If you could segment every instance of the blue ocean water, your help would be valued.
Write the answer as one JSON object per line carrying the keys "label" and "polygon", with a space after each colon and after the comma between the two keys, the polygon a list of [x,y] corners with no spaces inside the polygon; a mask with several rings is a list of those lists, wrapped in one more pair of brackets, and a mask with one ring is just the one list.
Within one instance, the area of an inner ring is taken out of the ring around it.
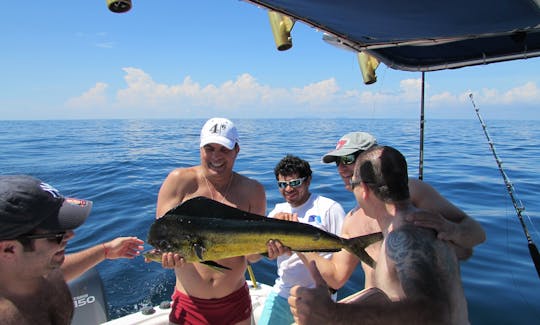
{"label": "blue ocean water", "polygon": [[[64,194],[94,200],[94,209],[87,222],[76,231],[76,235],[69,245],[69,251],[76,251],[121,236],[133,235],[145,240],[150,225],[154,220],[156,198],[161,183],[171,169],[199,164],[198,141],[199,130],[204,120],[180,120],[0,121],[0,170],[2,174],[31,174],[52,184]],[[424,178],[447,198],[481,223],[487,232],[488,240],[475,249],[474,256],[461,264],[464,286],[469,305],[470,319],[473,324],[529,324],[540,318],[540,281],[529,255],[526,239],[480,125],[476,120],[430,120],[425,123]],[[418,176],[419,123],[413,120],[287,119],[241,120],[236,120],[241,140],[241,150],[235,166],[236,171],[260,181],[266,187],[268,210],[281,200],[273,174],[274,165],[287,153],[293,153],[309,161],[314,172],[311,191],[338,200],[348,210],[354,206],[354,197],[344,189],[334,165],[320,163],[321,155],[333,148],[337,139],[346,132],[361,130],[374,134],[381,144],[391,145],[401,150],[408,159],[410,177]],[[535,121],[498,121],[485,121],[504,168],[516,188],[516,194],[526,208],[526,224],[536,243],[540,245],[538,230],[540,207],[539,199],[540,187],[540,129]],[[164,270],[158,263],[145,263],[141,257],[133,260],[106,261],[97,266],[105,285],[110,317],[115,318],[169,298],[175,283],[172,270]],[[263,260],[253,266],[258,281],[272,284],[275,277],[275,265]],[[361,288],[364,279],[359,268],[338,296],[343,297]]]}

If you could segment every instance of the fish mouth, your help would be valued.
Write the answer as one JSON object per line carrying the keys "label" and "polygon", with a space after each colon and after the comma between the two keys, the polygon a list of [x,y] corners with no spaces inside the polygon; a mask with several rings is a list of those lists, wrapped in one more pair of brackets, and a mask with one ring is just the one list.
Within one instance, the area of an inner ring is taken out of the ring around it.
{"label": "fish mouth", "polygon": [[161,256],[164,252],[159,249],[152,248],[152,249],[147,250],[142,252],[142,255],[146,257],[155,256]]}

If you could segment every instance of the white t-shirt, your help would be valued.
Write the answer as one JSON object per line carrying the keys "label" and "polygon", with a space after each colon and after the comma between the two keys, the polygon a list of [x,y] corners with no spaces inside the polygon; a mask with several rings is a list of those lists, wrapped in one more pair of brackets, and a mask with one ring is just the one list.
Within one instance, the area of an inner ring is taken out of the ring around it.
{"label": "white t-shirt", "polygon": [[[312,225],[333,234],[340,235],[345,213],[341,205],[333,200],[319,195],[311,194],[309,199],[302,205],[297,207],[293,207],[287,202],[276,204],[274,209],[269,213],[268,217],[273,218],[278,212],[297,213],[299,222]],[[287,298],[292,287],[296,285],[313,288],[315,285],[310,273],[301,260],[295,253],[290,256],[284,255],[277,257],[278,275],[273,288],[282,297]],[[330,258],[332,253],[320,253],[326,258]]]}

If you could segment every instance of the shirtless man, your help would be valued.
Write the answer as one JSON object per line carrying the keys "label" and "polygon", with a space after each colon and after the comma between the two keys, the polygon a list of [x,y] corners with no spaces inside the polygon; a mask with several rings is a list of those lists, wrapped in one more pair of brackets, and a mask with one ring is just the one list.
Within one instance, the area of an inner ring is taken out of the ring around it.
{"label": "shirtless man", "polygon": [[[409,177],[409,187],[411,203],[418,208],[429,211],[434,213],[419,212],[407,216],[415,225],[432,228],[437,231],[438,237],[451,243],[459,259],[465,259],[471,256],[473,247],[485,241],[485,233],[479,223],[474,220],[439,194],[435,189],[426,183]],[[350,182],[354,169],[354,165],[360,153],[376,145],[376,139],[368,133],[362,132],[353,132],[345,135],[337,142],[336,149],[323,156],[323,162],[328,163],[336,162],[338,171],[344,183],[347,190],[352,191]],[[333,254],[331,260],[322,259],[316,254],[310,253],[298,254],[305,262],[312,261],[317,261],[317,265],[323,277],[331,288],[341,288],[351,276],[359,262],[359,258],[345,250],[339,252]],[[341,237],[349,238],[381,231],[376,220],[368,217],[358,205],[348,213],[344,221]],[[374,287],[373,274],[373,269],[365,263],[361,263],[365,277],[364,288]],[[375,260],[379,254],[381,243],[377,242],[369,246],[366,250]],[[282,247],[279,242],[275,242],[277,247],[270,247],[274,254],[288,253],[287,248]]]}
{"label": "shirtless man", "polygon": [[[204,196],[248,212],[262,215],[266,215],[266,198],[264,188],[259,182],[236,173],[232,170],[235,161],[240,150],[237,129],[230,120],[222,118],[212,118],[205,123],[201,130],[200,145],[200,165],[192,167],[175,169],[165,179],[160,189],[157,202],[156,219],[162,216],[170,209],[187,200],[199,196]],[[174,268],[176,279],[175,291],[173,295],[173,307],[169,318],[171,323],[180,324],[188,323],[207,324],[251,324],[251,302],[245,276],[247,265],[247,257],[242,256],[220,260],[216,262],[231,269],[221,273],[199,263],[185,263],[180,254],[164,253],[162,257],[162,265],[166,268]]]}
{"label": "shirtless man", "polygon": [[83,223],[90,212],[92,205],[90,201],[64,198],[51,186],[29,176],[0,176],[0,307],[1,323],[7,325],[54,324],[66,325],[71,323],[74,308],[71,295],[60,268],[64,260],[66,243],[74,236],[73,230]]}
{"label": "shirtless man", "polygon": [[411,202],[408,187],[407,164],[402,154],[390,147],[373,147],[359,155],[350,185],[356,198],[366,215],[377,220],[384,237],[377,259],[373,280],[376,287],[369,289],[365,296],[352,303],[346,304],[337,304],[331,301],[323,279],[315,266],[311,263],[310,268],[318,285],[315,289],[293,286],[289,300],[291,310],[298,324],[349,324],[361,322],[363,324],[468,324],[467,306],[461,282],[458,260],[448,242],[438,239],[436,232],[431,229],[417,226],[406,217],[419,211]]}

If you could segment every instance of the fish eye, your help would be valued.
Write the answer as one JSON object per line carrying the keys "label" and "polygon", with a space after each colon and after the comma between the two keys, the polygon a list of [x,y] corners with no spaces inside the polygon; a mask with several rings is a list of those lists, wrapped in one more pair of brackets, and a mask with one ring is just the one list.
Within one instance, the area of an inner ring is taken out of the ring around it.
{"label": "fish eye", "polygon": [[171,247],[171,246],[167,240],[160,240],[158,244],[158,248],[159,246],[163,251],[163,249],[167,249]]}

